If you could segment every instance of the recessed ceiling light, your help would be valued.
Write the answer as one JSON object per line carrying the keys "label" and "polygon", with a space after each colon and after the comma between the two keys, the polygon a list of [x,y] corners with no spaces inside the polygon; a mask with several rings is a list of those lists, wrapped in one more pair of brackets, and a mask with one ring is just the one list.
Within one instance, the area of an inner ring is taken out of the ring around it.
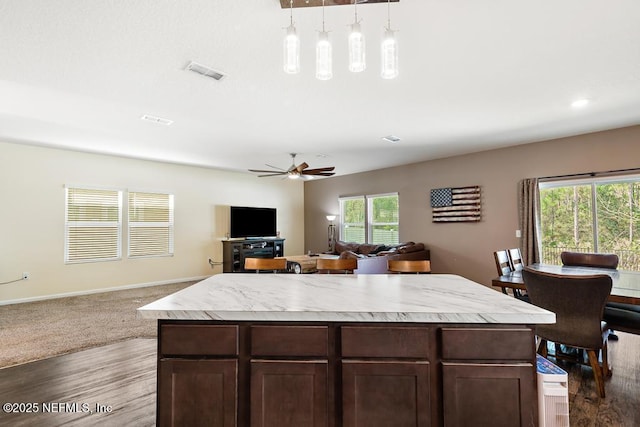
{"label": "recessed ceiling light", "polygon": [[167,126],[171,125],[174,121],[167,119],[151,115],[145,114],[141,116],[141,120],[146,121],[152,122],[157,124],[161,124]]}
{"label": "recessed ceiling light", "polygon": [[571,106],[574,108],[581,108],[587,106],[590,102],[590,100],[585,98],[583,99],[579,99],[573,102],[572,102]]}
{"label": "recessed ceiling light", "polygon": [[398,137],[394,135],[389,135],[381,138],[385,141],[387,142],[394,143],[400,142],[398,141],[402,140]]}

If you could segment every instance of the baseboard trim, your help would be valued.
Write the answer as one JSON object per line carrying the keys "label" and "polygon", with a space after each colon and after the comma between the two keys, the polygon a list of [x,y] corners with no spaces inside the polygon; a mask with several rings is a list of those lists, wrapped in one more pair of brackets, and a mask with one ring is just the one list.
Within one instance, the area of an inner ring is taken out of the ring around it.
{"label": "baseboard trim", "polygon": [[114,287],[64,293],[17,299],[0,301],[0,306],[5,305],[24,303],[34,302],[52,299],[77,296],[116,291],[139,288],[179,283],[193,281],[198,281],[206,279],[211,276],[198,276],[196,277],[175,279],[160,281],[143,283]]}

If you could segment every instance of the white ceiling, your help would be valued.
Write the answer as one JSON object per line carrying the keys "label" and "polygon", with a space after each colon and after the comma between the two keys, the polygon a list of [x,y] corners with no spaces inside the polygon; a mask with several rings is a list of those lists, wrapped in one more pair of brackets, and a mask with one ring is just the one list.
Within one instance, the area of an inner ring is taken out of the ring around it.
{"label": "white ceiling", "polygon": [[[296,161],[305,161],[313,168],[334,165],[340,175],[640,123],[640,0],[403,0],[390,6],[392,28],[399,30],[401,76],[394,80],[380,79],[379,40],[386,22],[387,4],[362,5],[357,7],[367,41],[368,69],[356,75],[347,71],[347,29],[353,18],[353,6],[326,7],[326,27],[331,31],[334,53],[334,79],[319,82],[314,76],[314,41],[322,20],[321,8],[294,8],[294,17],[302,43],[302,73],[289,76],[282,71],[282,41],[290,13],[275,0],[0,0],[0,140],[243,171],[271,164],[285,168],[290,165],[289,152],[301,153]],[[184,70],[192,60],[228,74],[220,83]],[[139,120],[144,113],[175,121],[169,127]],[[584,109],[571,109],[571,101],[588,97],[592,102]],[[392,134],[403,138],[397,145],[384,142],[380,137]]]}

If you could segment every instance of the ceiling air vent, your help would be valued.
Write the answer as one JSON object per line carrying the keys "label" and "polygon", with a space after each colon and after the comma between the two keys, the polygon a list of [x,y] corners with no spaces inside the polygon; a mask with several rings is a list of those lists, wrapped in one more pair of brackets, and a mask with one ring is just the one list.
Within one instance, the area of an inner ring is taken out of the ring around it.
{"label": "ceiling air vent", "polygon": [[174,122],[171,120],[151,115],[145,114],[141,117],[141,121],[142,120],[151,122],[168,126],[172,124]]}
{"label": "ceiling air vent", "polygon": [[222,80],[226,75],[226,74],[203,65],[193,61],[187,65],[186,69],[207,77],[212,78],[218,81]]}

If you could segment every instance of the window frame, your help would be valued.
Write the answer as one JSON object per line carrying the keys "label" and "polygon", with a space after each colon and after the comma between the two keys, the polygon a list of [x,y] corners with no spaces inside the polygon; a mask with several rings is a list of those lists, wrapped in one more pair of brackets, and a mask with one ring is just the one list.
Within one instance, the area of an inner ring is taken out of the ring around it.
{"label": "window frame", "polygon": [[[385,193],[339,197],[340,214],[339,229],[339,239],[344,240],[346,235],[345,230],[347,226],[362,226],[364,229],[364,242],[359,242],[357,243],[371,244],[373,240],[373,231],[375,226],[384,225],[397,225],[398,229],[398,242],[384,242],[388,244],[399,244],[400,210],[399,201],[399,192],[391,192]],[[395,196],[398,198],[398,211],[397,215],[398,219],[397,223],[393,222],[389,223],[376,223],[373,219],[373,204],[376,198]],[[364,219],[362,223],[345,223],[344,220],[345,216],[344,211],[344,203],[350,200],[363,200],[363,217]]]}
{"label": "window frame", "polygon": [[[593,248],[593,252],[600,253],[601,247],[599,228],[597,186],[611,184],[640,183],[640,174],[635,173],[631,174],[609,174],[605,176],[593,176],[570,178],[557,178],[546,180],[539,180],[538,187],[539,191],[557,188],[563,188],[579,186],[589,186],[590,201],[591,229],[592,229],[591,242]],[[540,243],[543,255],[545,253],[545,249],[543,245],[544,236],[540,234]],[[543,230],[542,218],[542,212],[540,212],[540,218],[541,234]]]}
{"label": "window frame", "polygon": [[[117,261],[122,259],[122,255],[123,195],[123,189],[80,185],[68,184],[64,186],[64,203],[65,207],[64,218],[65,225],[64,236],[64,264],[75,264],[97,262]],[[117,221],[70,221],[69,218],[70,211],[69,192],[73,190],[104,192],[116,192],[118,208],[118,217]],[[116,251],[116,256],[110,257],[78,258],[72,257],[70,251],[72,246],[71,237],[71,230],[75,228],[112,228],[116,226],[116,241],[115,245]]]}
{"label": "window frame", "polygon": [[[174,255],[175,233],[175,197],[173,193],[153,190],[127,190],[127,257],[131,259],[151,258],[162,257],[170,257]],[[168,221],[132,221],[131,196],[137,194],[152,194],[168,196]],[[132,230],[137,228],[166,228],[168,236],[167,239],[167,251],[162,253],[132,254]]]}

